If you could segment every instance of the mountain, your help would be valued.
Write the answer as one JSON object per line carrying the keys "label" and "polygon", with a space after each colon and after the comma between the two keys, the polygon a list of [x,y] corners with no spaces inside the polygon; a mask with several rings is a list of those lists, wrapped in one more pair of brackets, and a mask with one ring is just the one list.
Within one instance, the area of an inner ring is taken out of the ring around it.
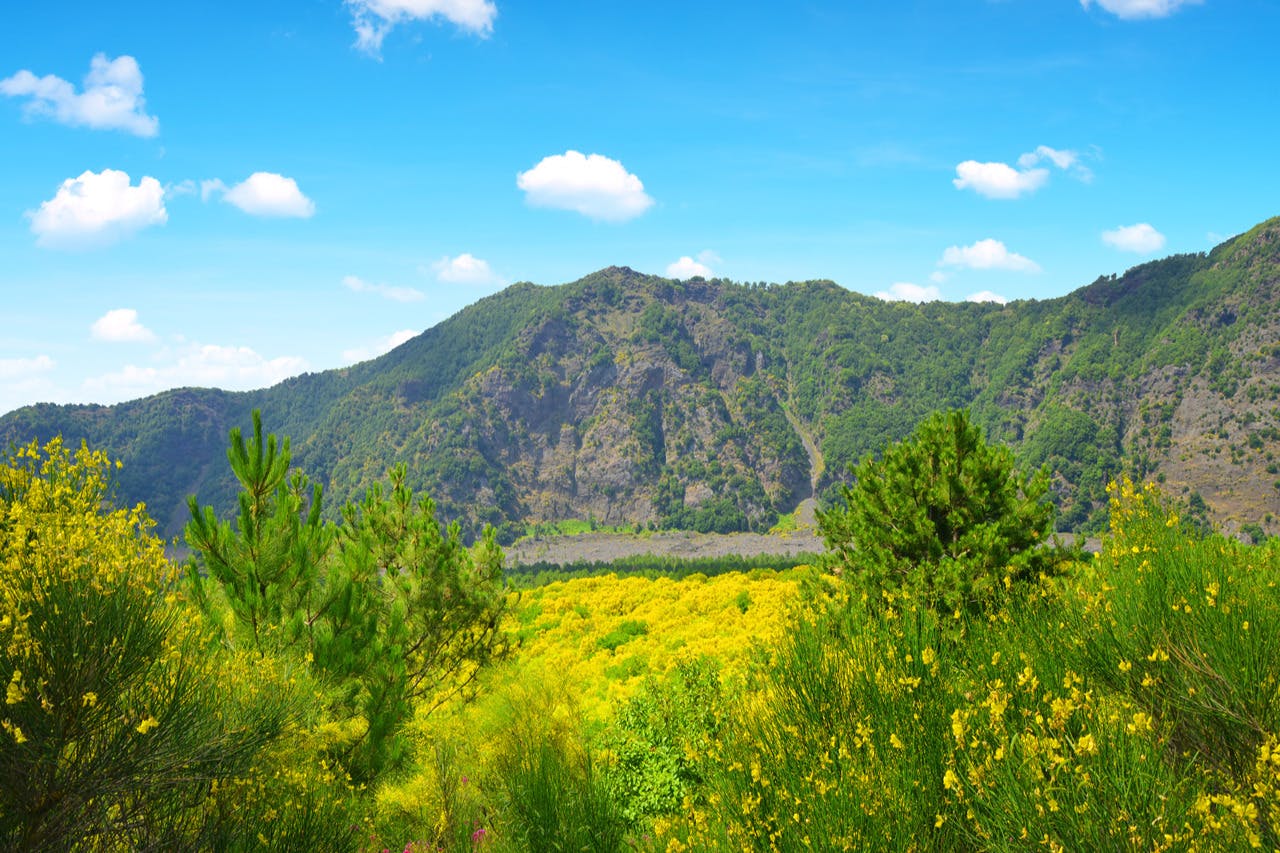
{"label": "mountain", "polygon": [[553,288],[521,282],[479,302],[378,359],[339,370],[299,376],[265,390],[240,393],[188,388],[114,406],[32,406],[0,417],[0,440],[22,442],[61,433],[69,441],[85,440],[124,461],[117,488],[123,501],[145,501],[169,535],[182,529],[187,494],[229,508],[234,491],[224,453],[227,431],[260,407],[268,430],[291,436],[295,462],[325,487],[330,508],[357,497],[395,462],[407,463],[412,486],[431,492],[444,514],[475,530],[479,523],[505,524],[508,535],[526,522],[572,518],[708,530],[761,529],[843,478],[848,464],[907,434],[932,409],[969,406],[991,438],[1009,443],[1024,463],[1051,465],[1064,528],[1096,527],[1105,514],[1105,482],[1123,471],[1157,479],[1227,528],[1280,525],[1280,222],[1277,217],[1203,254],[1171,256],[1095,282],[1059,299],[1009,303],[891,303],[847,291],[828,280],[772,285],[698,279],[674,281],[615,266]]}

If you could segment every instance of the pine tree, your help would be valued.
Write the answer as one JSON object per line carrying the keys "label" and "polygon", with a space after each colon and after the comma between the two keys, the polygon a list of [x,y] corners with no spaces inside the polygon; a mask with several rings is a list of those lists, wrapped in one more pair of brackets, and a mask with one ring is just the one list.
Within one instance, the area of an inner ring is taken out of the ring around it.
{"label": "pine tree", "polygon": [[441,526],[430,498],[415,496],[405,483],[405,466],[392,468],[390,493],[375,484],[360,504],[344,506],[341,525],[323,520],[321,488],[314,485],[307,499],[308,478],[290,471],[289,441],[263,434],[260,413],[253,411],[254,437],[246,444],[238,429],[232,429],[228,457],[242,488],[235,528],[191,497],[187,539],[194,552],[188,576],[196,598],[208,612],[225,607],[232,617],[226,639],[231,645],[247,642],[264,654],[286,654],[304,661],[329,686],[333,713],[362,723],[340,756],[347,771],[360,782],[373,779],[402,756],[401,728],[421,703],[432,706],[469,687],[482,666],[505,653],[507,645],[501,622],[507,603],[502,554],[489,530],[475,547],[465,547],[457,525]]}
{"label": "pine tree", "polygon": [[1049,470],[1042,469],[1028,476],[1018,470],[1008,447],[988,445],[965,410],[938,412],[919,425],[912,436],[887,448],[880,459],[869,456],[850,469],[854,482],[841,488],[843,502],[819,514],[819,527],[830,551],[832,568],[863,588],[874,602],[884,593],[905,590],[940,612],[981,610],[1002,590],[1036,578],[1063,557],[1060,550],[1041,547],[1051,532],[1055,509],[1048,499]]}

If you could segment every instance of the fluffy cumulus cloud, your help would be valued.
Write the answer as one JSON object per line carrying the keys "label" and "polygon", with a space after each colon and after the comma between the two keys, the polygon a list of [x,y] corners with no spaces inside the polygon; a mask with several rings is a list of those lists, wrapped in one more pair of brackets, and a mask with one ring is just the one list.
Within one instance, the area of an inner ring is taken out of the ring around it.
{"label": "fluffy cumulus cloud", "polygon": [[980,162],[969,160],[956,165],[957,177],[952,181],[955,187],[962,190],[969,189],[990,199],[1015,199],[1040,188],[1048,181],[1049,173],[1046,168],[1017,169],[1000,162]]}
{"label": "fluffy cumulus cloud", "polygon": [[118,371],[84,380],[81,391],[94,400],[115,401],[143,396],[170,388],[187,386],[216,387],[228,390],[248,390],[270,386],[307,369],[307,362],[300,357],[286,356],[269,359],[246,347],[192,344],[173,350],[167,349],[156,356],[156,364],[144,366],[128,365]]}
{"label": "fluffy cumulus cloud", "polygon": [[205,200],[217,193],[222,193],[222,200],[251,215],[265,217],[308,218],[315,214],[315,206],[312,200],[303,194],[294,179],[270,172],[256,172],[240,183],[228,189],[220,180],[201,181],[201,197]]}
{"label": "fluffy cumulus cloud", "polygon": [[1089,9],[1095,4],[1104,10],[1122,19],[1163,18],[1171,15],[1183,6],[1199,4],[1203,0],[1081,0],[1082,8]]}
{"label": "fluffy cumulus cloud", "polygon": [[1034,192],[1046,184],[1050,176],[1049,166],[1064,171],[1085,182],[1092,180],[1092,172],[1082,161],[1082,157],[1077,151],[1056,149],[1041,144],[1032,152],[1022,154],[1017,161],[1017,167],[1001,162],[979,162],[971,159],[957,165],[953,185],[960,190],[971,190],[987,198],[1010,200]]}
{"label": "fluffy cumulus cloud", "polygon": [[1041,268],[1038,264],[1026,257],[1009,251],[1003,242],[989,238],[964,247],[954,246],[945,249],[939,266],[958,267],[979,270],[1004,270],[1022,272],[1039,272]]}
{"label": "fluffy cumulus cloud", "polygon": [[711,268],[706,264],[689,256],[682,256],[678,260],[667,265],[665,272],[667,277],[682,280],[695,277],[712,278],[714,274]]}
{"label": "fluffy cumulus cloud", "polygon": [[903,301],[917,303],[936,301],[942,299],[940,289],[935,286],[924,286],[906,282],[898,282],[893,284],[885,291],[879,291],[874,294],[877,298],[887,301]]}
{"label": "fluffy cumulus cloud", "polygon": [[371,283],[352,275],[343,277],[342,285],[353,292],[375,294],[389,300],[405,303],[422,301],[425,297],[424,293],[413,288],[394,286],[378,283]]}
{"label": "fluffy cumulus cloud", "polygon": [[479,286],[499,284],[503,281],[492,269],[487,261],[475,257],[469,253],[463,253],[453,257],[444,257],[433,263],[431,269],[438,280],[447,283]]}
{"label": "fluffy cumulus cloud", "polygon": [[138,321],[138,312],[134,309],[122,308],[110,310],[91,325],[91,337],[96,340],[111,342],[150,342],[155,340],[155,335]]}
{"label": "fluffy cumulus cloud", "polygon": [[982,303],[988,302],[995,303],[1002,305],[1007,304],[1008,299],[1002,295],[993,292],[988,290],[984,290],[971,294],[965,298],[967,302]]}
{"label": "fluffy cumulus cloud", "polygon": [[490,0],[346,0],[352,13],[358,48],[376,56],[380,52],[383,40],[393,27],[401,23],[434,19],[446,20],[463,30],[486,38],[492,31],[497,12],[496,5]]}
{"label": "fluffy cumulus cloud", "polygon": [[107,169],[98,174],[88,170],[79,176],[64,181],[53,198],[42,203],[38,210],[27,212],[39,246],[57,249],[73,249],[92,248],[111,244],[144,228],[165,223],[168,215],[164,205],[164,189],[156,178],[143,177],[137,186],[132,185],[130,176],[122,171]]}
{"label": "fluffy cumulus cloud", "polygon": [[1122,226],[1115,229],[1103,232],[1102,237],[1103,242],[1119,250],[1141,254],[1151,254],[1157,252],[1165,246],[1166,240],[1165,236],[1148,223],[1141,223],[1129,226]]}
{"label": "fluffy cumulus cloud", "polygon": [[570,149],[563,154],[547,156],[531,169],[517,175],[517,186],[525,193],[527,203],[533,206],[575,211],[594,219],[619,222],[634,218],[645,212],[655,201],[645,193],[641,179],[628,172],[620,162],[598,154],[585,155]]}
{"label": "fluffy cumulus cloud", "polygon": [[143,78],[137,62],[132,56],[121,56],[113,60],[100,53],[92,59],[89,73],[85,76],[83,91],[78,92],[72,83],[53,75],[38,77],[28,70],[22,70],[0,81],[0,94],[28,99],[24,108],[28,116],[46,116],[64,124],[99,129],[115,129],[145,137],[156,136],[159,126],[158,119],[146,113],[143,92]]}
{"label": "fluffy cumulus cloud", "polygon": [[369,360],[386,353],[417,336],[419,332],[409,329],[398,331],[370,343],[344,350],[342,354],[345,361],[353,363]]}

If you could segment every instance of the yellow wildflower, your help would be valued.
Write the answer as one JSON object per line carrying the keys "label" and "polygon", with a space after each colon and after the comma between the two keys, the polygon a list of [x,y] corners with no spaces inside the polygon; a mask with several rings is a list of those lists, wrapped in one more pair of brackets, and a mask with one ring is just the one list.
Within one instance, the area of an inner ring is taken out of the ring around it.
{"label": "yellow wildflower", "polygon": [[22,688],[21,681],[22,675],[21,670],[15,670],[7,689],[6,702],[7,705],[14,705],[22,702],[25,697],[25,693]]}

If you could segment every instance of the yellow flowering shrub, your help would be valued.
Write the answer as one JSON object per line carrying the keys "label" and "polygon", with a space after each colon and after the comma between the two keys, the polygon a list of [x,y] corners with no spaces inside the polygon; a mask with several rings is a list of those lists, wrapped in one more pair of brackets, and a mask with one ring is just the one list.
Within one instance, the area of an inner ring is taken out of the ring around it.
{"label": "yellow flowering shrub", "polygon": [[378,790],[378,807],[385,835],[464,843],[477,829],[488,829],[491,841],[511,830],[502,823],[503,776],[513,754],[529,744],[550,744],[578,767],[596,760],[607,764],[611,756],[592,745],[625,703],[648,681],[664,677],[680,663],[710,657],[719,663],[724,681],[744,682],[754,653],[779,639],[787,623],[785,614],[797,597],[798,575],[762,571],[683,579],[605,576],[577,579],[524,590],[508,615],[510,631],[522,639],[513,659],[483,674],[478,698],[470,704],[452,703],[434,711],[424,706],[412,726],[417,760],[409,777]]}
{"label": "yellow flowering shrub", "polygon": [[[32,443],[0,460],[0,678],[7,691],[0,712],[0,847],[7,849],[197,849],[243,843],[259,829],[252,822],[257,799],[233,794],[236,780],[258,777],[259,762],[279,761],[298,713],[288,676],[268,660],[230,657],[211,644],[201,617],[184,599],[144,508],[112,509],[109,502],[111,466],[105,456],[82,447],[74,453],[55,440],[42,447]],[[348,818],[321,827],[312,816],[299,838],[340,842],[351,835]],[[307,766],[295,751],[293,767]]]}

